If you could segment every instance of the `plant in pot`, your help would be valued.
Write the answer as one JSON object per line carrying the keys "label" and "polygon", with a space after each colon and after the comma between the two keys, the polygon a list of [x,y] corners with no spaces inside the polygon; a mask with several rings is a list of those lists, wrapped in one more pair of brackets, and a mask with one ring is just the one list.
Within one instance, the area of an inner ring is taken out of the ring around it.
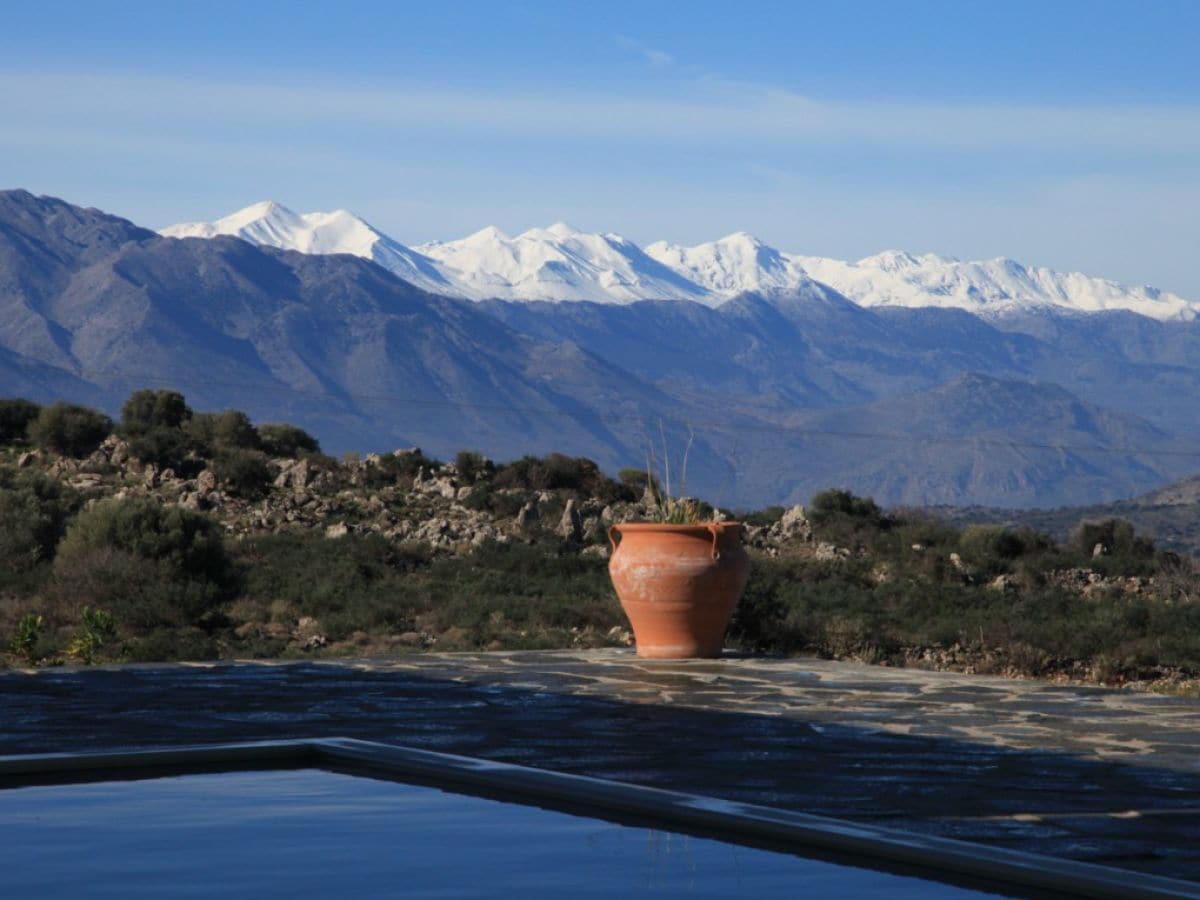
{"label": "plant in pot", "polygon": [[666,492],[660,492],[655,478],[647,471],[647,492],[651,510],[647,521],[616,524],[608,530],[613,549],[608,568],[617,596],[633,628],[637,655],[648,658],[691,658],[720,656],[724,634],[748,578],[749,562],[741,543],[742,524],[706,518],[698,501],[670,496],[668,476]]}

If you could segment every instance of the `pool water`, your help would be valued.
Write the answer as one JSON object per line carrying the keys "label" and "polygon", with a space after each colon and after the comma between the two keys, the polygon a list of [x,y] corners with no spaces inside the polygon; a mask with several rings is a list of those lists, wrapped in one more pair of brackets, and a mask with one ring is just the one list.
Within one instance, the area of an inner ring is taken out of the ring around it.
{"label": "pool water", "polygon": [[975,891],[892,874],[438,790],[312,769],[172,776],[150,780],[25,787],[0,791],[0,896],[120,898],[159,897],[403,897],[444,899],[473,897],[576,898],[599,897],[720,898],[780,895],[820,898],[884,896],[892,899],[989,896]]}

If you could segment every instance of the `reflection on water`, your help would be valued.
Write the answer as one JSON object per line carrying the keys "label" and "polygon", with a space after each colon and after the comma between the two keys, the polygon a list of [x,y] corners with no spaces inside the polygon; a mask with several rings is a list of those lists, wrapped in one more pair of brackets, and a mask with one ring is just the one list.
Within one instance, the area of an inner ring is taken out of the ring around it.
{"label": "reflection on water", "polygon": [[313,896],[448,898],[508,896],[537,898],[638,897],[673,898],[760,897],[769,890],[777,896],[923,898],[983,896],[974,891],[665,832],[624,826],[535,808],[316,770],[178,776],[148,781],[33,787],[0,791],[0,896],[120,898],[238,896],[291,898]]}

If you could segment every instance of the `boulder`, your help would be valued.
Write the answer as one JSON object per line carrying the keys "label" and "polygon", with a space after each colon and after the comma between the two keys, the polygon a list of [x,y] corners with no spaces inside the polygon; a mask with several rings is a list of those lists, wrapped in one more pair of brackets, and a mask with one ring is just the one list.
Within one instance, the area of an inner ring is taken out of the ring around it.
{"label": "boulder", "polygon": [[290,488],[297,491],[304,491],[315,478],[315,471],[307,459],[302,459],[297,461],[285,462],[281,465],[281,470],[274,480],[274,486],[281,488]]}
{"label": "boulder", "polygon": [[582,522],[577,507],[576,502],[573,498],[567,500],[556,531],[562,538],[578,543],[582,538]]}
{"label": "boulder", "polygon": [[813,536],[812,528],[803,506],[797,504],[786,511],[780,519],[775,528],[778,537],[783,540],[794,540],[811,541]]}
{"label": "boulder", "polygon": [[825,542],[819,542],[817,545],[813,554],[813,558],[818,561],[840,561],[850,557],[850,549],[839,547],[831,543]]}
{"label": "boulder", "polygon": [[537,521],[538,515],[535,504],[531,502],[527,502],[520,509],[515,519],[515,525],[518,530],[523,531],[527,531],[531,529]]}
{"label": "boulder", "polygon": [[208,503],[206,497],[200,493],[194,491],[185,494],[180,500],[179,505],[185,508],[200,511],[208,509]]}

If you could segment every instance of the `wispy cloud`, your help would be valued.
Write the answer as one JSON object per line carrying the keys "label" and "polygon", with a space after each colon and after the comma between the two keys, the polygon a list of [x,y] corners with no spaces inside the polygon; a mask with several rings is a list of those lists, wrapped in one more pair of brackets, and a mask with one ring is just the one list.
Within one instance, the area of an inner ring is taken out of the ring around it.
{"label": "wispy cloud", "polygon": [[618,35],[615,39],[618,46],[639,55],[645,61],[654,67],[665,67],[673,65],[675,60],[671,54],[665,51],[651,47],[633,38],[623,35]]}
{"label": "wispy cloud", "polygon": [[181,135],[243,130],[248,134],[278,129],[359,127],[411,133],[558,139],[567,138],[743,145],[757,141],[781,148],[860,144],[886,148],[968,151],[1027,150],[1085,154],[1103,151],[1158,156],[1200,153],[1200,107],[1147,105],[1077,106],[827,101],[768,86],[715,81],[666,86],[658,93],[633,95],[579,91],[550,93],[535,90],[471,91],[402,84],[326,85],[140,77],[111,74],[0,74],[0,111],[10,138],[23,129],[101,127],[118,132],[135,127],[158,135],[169,129]]}

